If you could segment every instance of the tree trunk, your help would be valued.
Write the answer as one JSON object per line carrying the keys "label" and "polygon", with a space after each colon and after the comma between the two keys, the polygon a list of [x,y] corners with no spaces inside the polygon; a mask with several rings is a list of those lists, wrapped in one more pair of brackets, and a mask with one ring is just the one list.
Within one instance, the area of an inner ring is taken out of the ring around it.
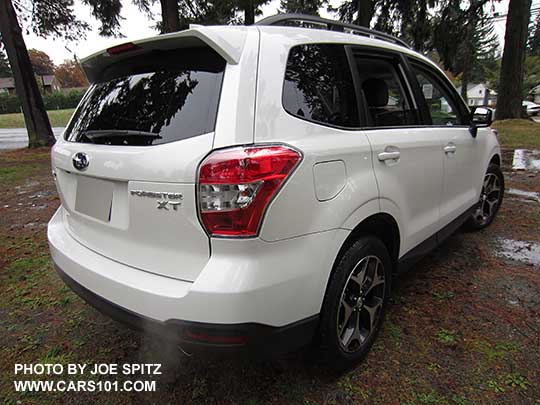
{"label": "tree trunk", "polygon": [[510,0],[506,24],[505,43],[501,66],[499,90],[496,111],[496,119],[522,118],[522,101],[523,69],[524,65],[525,49],[527,38],[529,17],[531,0]]}
{"label": "tree trunk", "polygon": [[461,95],[463,99],[467,104],[468,106],[468,87],[469,81],[468,72],[464,71],[462,76],[461,85]]}
{"label": "tree trunk", "polygon": [[244,25],[253,25],[255,22],[255,9],[254,5],[253,0],[245,0],[244,17]]}
{"label": "tree trunk", "polygon": [[469,49],[465,49],[464,52],[465,53],[464,57],[463,70],[461,80],[461,96],[468,105],[468,87],[470,80],[470,72],[471,66],[470,59],[470,54]]}
{"label": "tree trunk", "polygon": [[354,22],[354,24],[370,28],[370,23],[374,13],[374,7],[373,0],[353,0],[355,3],[355,8],[358,12],[357,18]]}
{"label": "tree trunk", "polygon": [[176,32],[180,30],[179,14],[178,4],[177,0],[160,0],[162,17],[162,32],[167,33]]}
{"label": "tree trunk", "polygon": [[[465,27],[465,33],[463,53],[462,81],[461,86],[461,95],[464,100],[468,105],[468,86],[470,82],[473,58],[473,54],[475,50],[470,48],[475,46],[473,43],[473,39],[476,22],[475,21],[475,14],[473,13],[468,16],[467,21]],[[470,12],[473,6],[472,3],[469,10]]]}
{"label": "tree trunk", "polygon": [[5,46],[14,77],[16,92],[22,106],[23,113],[29,139],[29,147],[50,146],[54,144],[55,140],[32,67],[15,11],[12,4],[11,0],[0,0],[0,32],[2,36],[2,41]]}

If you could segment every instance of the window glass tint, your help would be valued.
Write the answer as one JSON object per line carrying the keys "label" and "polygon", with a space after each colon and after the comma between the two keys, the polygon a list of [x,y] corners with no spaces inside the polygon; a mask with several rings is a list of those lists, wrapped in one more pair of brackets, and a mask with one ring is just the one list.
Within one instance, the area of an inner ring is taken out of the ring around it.
{"label": "window glass tint", "polygon": [[104,80],[92,85],[82,102],[66,133],[68,140],[77,142],[122,145],[156,145],[184,139],[213,131],[215,122],[223,72],[225,64],[221,59],[202,50],[193,51],[185,50],[150,56],[141,56],[144,62],[138,65],[138,61],[122,62],[125,68],[114,67]]}
{"label": "window glass tint", "polygon": [[441,85],[430,75],[419,69],[413,68],[415,73],[422,93],[430,112],[433,125],[443,125],[447,126],[460,125],[461,121],[457,108],[455,108],[455,104],[442,85]]}
{"label": "window glass tint", "polygon": [[406,126],[418,124],[417,113],[411,106],[395,64],[391,60],[365,57],[366,56],[357,56],[356,60],[358,72],[364,99],[366,104],[368,122],[368,126],[383,127]]}
{"label": "window glass tint", "polygon": [[320,123],[346,127],[358,127],[358,115],[356,98],[352,78],[343,45],[323,44],[305,45],[293,47],[290,52],[288,58],[283,89],[283,105],[286,111],[295,116]]}

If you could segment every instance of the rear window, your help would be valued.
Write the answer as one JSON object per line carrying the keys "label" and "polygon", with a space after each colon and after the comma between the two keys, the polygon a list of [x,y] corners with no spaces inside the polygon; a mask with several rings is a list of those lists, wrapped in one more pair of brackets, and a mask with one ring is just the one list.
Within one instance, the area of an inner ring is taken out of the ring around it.
{"label": "rear window", "polygon": [[138,146],[163,144],[184,139],[214,131],[225,62],[217,53],[207,48],[195,48],[182,50],[154,52],[137,56],[110,67],[102,75],[102,79],[92,85],[83,99],[66,132],[66,139],[74,142],[119,145],[133,145]]}
{"label": "rear window", "polygon": [[312,44],[293,47],[290,51],[287,63],[283,91],[282,101],[284,109],[290,114],[303,119],[333,126],[346,127],[358,127],[358,112],[354,86],[350,69],[343,45],[333,44]]}

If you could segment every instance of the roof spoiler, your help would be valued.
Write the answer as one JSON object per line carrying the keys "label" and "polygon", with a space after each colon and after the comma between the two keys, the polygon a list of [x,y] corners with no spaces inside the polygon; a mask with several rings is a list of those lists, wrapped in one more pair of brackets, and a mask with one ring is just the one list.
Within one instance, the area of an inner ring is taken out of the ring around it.
{"label": "roof spoiler", "polygon": [[81,64],[90,82],[94,82],[98,80],[101,74],[107,67],[124,59],[154,50],[166,50],[206,46],[210,47],[223,57],[228,64],[238,64],[243,50],[247,34],[247,28],[241,26],[219,27],[212,27],[192,26],[187,30],[153,37],[126,43],[111,47],[93,54],[81,60]]}

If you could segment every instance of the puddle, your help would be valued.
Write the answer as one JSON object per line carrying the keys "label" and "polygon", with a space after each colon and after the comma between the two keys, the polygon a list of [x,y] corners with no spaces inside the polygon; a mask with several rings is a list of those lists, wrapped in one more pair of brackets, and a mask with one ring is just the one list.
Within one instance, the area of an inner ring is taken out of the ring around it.
{"label": "puddle", "polygon": [[540,170],[540,150],[515,149],[514,154],[512,168],[515,170]]}
{"label": "puddle", "polygon": [[535,201],[540,203],[540,192],[533,192],[521,190],[519,189],[510,188],[506,190],[507,195],[508,194],[526,198],[527,199]]}
{"label": "puddle", "polygon": [[534,266],[540,266],[540,244],[531,242],[508,239],[500,239],[500,250],[495,254],[509,259],[531,264]]}

